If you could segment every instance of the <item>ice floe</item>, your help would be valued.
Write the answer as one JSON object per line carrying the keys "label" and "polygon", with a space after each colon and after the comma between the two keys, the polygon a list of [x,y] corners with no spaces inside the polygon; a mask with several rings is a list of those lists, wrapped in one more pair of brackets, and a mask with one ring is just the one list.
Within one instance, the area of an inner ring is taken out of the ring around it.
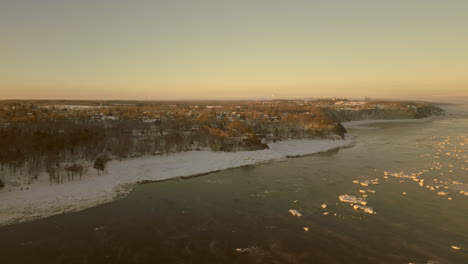
{"label": "ice floe", "polygon": [[361,185],[365,187],[369,186],[370,182],[366,180],[367,181],[360,182]]}
{"label": "ice floe", "polygon": [[360,205],[355,205],[352,207],[356,210],[362,210],[366,213],[372,214],[376,214],[371,207]]}
{"label": "ice floe", "polygon": [[340,201],[344,202],[353,203],[360,203],[364,200],[361,198],[357,198],[356,196],[346,195],[340,195],[339,197]]}
{"label": "ice floe", "polygon": [[258,247],[254,246],[250,246],[252,247],[242,248],[236,248],[235,251],[242,253],[247,253],[259,255],[263,255],[263,250]]}
{"label": "ice floe", "polygon": [[289,212],[294,216],[300,217],[303,215],[301,213],[294,209],[290,209]]}

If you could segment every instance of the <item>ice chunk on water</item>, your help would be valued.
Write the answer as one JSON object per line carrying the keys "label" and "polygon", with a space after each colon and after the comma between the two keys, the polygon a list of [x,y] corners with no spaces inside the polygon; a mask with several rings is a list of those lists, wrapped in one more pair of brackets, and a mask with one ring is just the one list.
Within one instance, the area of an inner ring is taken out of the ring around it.
{"label": "ice chunk on water", "polygon": [[354,196],[348,195],[340,195],[339,197],[340,201],[344,202],[355,203],[360,203],[364,200],[362,198],[358,198]]}
{"label": "ice chunk on water", "polygon": [[443,196],[450,194],[447,192],[441,191],[436,194]]}
{"label": "ice chunk on water", "polygon": [[366,187],[370,185],[371,184],[378,185],[379,183],[380,185],[378,177],[374,179],[369,181],[370,180],[366,180],[361,182],[358,180],[354,180],[353,183],[362,185],[362,186]]}
{"label": "ice chunk on water", "polygon": [[398,172],[400,173],[392,173],[389,175],[397,178],[416,178],[416,176],[412,175],[407,175],[402,172]]}
{"label": "ice chunk on water", "polygon": [[301,216],[303,215],[301,213],[294,209],[290,209],[289,212],[294,216],[302,217]]}
{"label": "ice chunk on water", "polygon": [[326,204],[322,204],[321,206],[323,209],[327,208],[327,205]]}
{"label": "ice chunk on water", "polygon": [[371,207],[360,205],[355,205],[352,207],[356,210],[362,210],[366,213],[372,214],[376,214]]}
{"label": "ice chunk on water", "polygon": [[234,249],[238,252],[243,253],[260,254],[261,255],[263,251],[260,248],[253,246],[246,248],[238,248]]}
{"label": "ice chunk on water", "polygon": [[366,180],[367,181],[360,182],[360,183],[362,186],[367,187],[370,183],[370,182]]}
{"label": "ice chunk on water", "polygon": [[371,207],[365,206],[367,205],[367,201],[364,200],[364,199],[349,195],[340,195],[339,197],[340,201],[350,203],[352,204],[350,204],[354,209],[359,210],[363,210],[364,212],[373,214],[375,213],[372,209]]}

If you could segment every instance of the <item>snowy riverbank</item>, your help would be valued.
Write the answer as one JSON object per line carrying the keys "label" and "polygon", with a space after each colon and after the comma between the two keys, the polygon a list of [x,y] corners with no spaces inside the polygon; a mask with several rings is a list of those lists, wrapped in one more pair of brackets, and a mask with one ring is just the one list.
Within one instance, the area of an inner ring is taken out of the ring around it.
{"label": "snowy riverbank", "polygon": [[104,175],[98,176],[96,170],[91,170],[82,179],[67,183],[50,185],[45,177],[30,185],[18,187],[6,187],[0,190],[0,225],[27,221],[63,213],[81,210],[110,202],[129,192],[136,183],[147,181],[158,181],[182,177],[204,174],[211,172],[232,168],[268,162],[283,160],[289,157],[313,154],[354,144],[352,138],[349,134],[344,140],[288,140],[269,144],[270,149],[255,151],[227,152],[197,151],[178,153],[165,156],[157,156],[140,158],[121,161],[110,161]]}

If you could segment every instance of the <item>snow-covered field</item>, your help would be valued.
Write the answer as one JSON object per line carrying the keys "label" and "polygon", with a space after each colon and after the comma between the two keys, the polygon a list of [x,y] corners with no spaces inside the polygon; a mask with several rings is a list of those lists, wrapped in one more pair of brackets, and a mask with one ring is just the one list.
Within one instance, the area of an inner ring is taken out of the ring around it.
{"label": "snow-covered field", "polygon": [[326,151],[337,148],[351,145],[354,141],[348,136],[343,140],[288,140],[269,144],[270,149],[255,151],[229,152],[195,151],[172,154],[167,156],[157,156],[109,162],[105,174],[98,176],[96,170],[90,170],[83,179],[61,184],[49,184],[45,177],[30,185],[18,187],[12,187],[8,186],[0,190],[0,225],[26,221],[62,213],[81,210],[110,202],[131,191],[132,187],[139,182],[146,181],[158,181],[187,176],[191,176],[248,165],[283,160],[289,157],[307,155]]}

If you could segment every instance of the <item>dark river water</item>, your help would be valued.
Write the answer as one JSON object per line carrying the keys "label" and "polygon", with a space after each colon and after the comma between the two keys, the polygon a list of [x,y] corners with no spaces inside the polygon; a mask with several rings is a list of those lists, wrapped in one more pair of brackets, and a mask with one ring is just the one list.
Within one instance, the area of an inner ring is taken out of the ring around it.
{"label": "dark river water", "polygon": [[[428,122],[416,123],[394,123],[374,124],[365,129],[350,129],[351,133],[356,136],[356,146],[320,154],[290,159],[286,161],[232,169],[195,178],[140,185],[129,195],[112,203],[79,212],[60,215],[31,222],[0,227],[0,263],[252,263],[468,263],[468,196],[462,192],[468,190],[468,115],[451,115]],[[341,202],[338,197],[345,194],[363,198],[377,214],[370,214],[353,208],[349,203]],[[378,178],[379,185],[363,186],[352,181],[363,182]],[[303,216],[292,216],[290,209],[298,210]]]}

